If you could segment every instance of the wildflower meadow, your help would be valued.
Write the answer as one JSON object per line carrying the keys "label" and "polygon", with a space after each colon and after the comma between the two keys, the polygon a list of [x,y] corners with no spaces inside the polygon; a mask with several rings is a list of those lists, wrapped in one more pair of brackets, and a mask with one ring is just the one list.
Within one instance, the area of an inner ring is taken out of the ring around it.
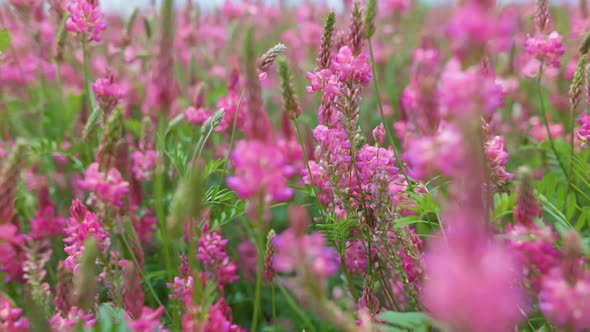
{"label": "wildflower meadow", "polygon": [[493,0],[461,0],[430,5],[414,0],[344,0],[336,9],[321,1],[226,0],[217,7],[194,1],[163,0],[125,13],[105,11],[98,0],[9,0],[0,2],[0,332],[125,332],[436,331],[444,332],[590,331],[590,90],[590,11],[587,0],[553,3],[548,0],[497,3]]}

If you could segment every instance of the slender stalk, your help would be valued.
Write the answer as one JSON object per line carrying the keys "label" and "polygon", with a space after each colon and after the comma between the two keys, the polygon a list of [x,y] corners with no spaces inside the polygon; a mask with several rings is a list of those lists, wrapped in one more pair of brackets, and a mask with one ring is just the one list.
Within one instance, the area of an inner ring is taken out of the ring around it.
{"label": "slender stalk", "polygon": [[543,66],[541,65],[538,76],[536,81],[537,89],[540,105],[540,110],[550,145],[551,148],[557,160],[560,167],[563,171],[569,184],[569,175],[565,167],[555,146],[554,140],[551,134],[549,122],[546,110],[545,109],[541,85],[541,80],[543,73]]}
{"label": "slender stalk", "polygon": [[[371,41],[370,39],[367,39],[370,55],[373,76],[373,80],[375,91],[377,101],[380,114],[382,121],[385,121],[385,117],[383,109],[377,76],[376,68],[376,64],[374,58],[374,54]],[[410,184],[410,180],[403,166],[403,163],[397,150],[393,136],[390,129],[388,125],[384,123],[384,127],[389,140],[390,140],[391,144],[396,160],[399,165],[400,170],[406,181],[409,186]]]}
{"label": "slender stalk", "polygon": [[276,312],[275,293],[275,286],[273,282],[271,290],[272,312],[273,327],[273,331],[276,331]]}
{"label": "slender stalk", "polygon": [[282,285],[278,284],[279,289],[285,298],[288,305],[303,322],[309,329],[310,332],[316,332],[316,330],[314,326],[308,318],[306,314],[300,309],[293,298]]}
{"label": "slender stalk", "polygon": [[305,146],[301,132],[296,121],[293,118],[292,122],[295,129],[298,140],[302,150],[302,152],[308,173],[310,179],[311,185],[315,199],[318,205],[319,211],[322,217],[322,220],[326,221],[322,207],[321,203],[317,194],[315,185],[312,174],[311,169],[309,165],[309,159],[307,155]]}
{"label": "slender stalk", "polygon": [[87,43],[85,39],[82,39],[83,61],[84,88],[84,94],[89,112],[91,112],[95,109],[94,101],[91,95],[90,83],[90,79],[91,81],[88,65],[88,56]]}
{"label": "slender stalk", "polygon": [[344,276],[346,279],[346,283],[348,283],[349,288],[355,303],[357,303],[359,299],[359,294],[354,285],[352,282],[352,277],[350,276],[350,272],[348,272],[348,268],[346,266],[346,261],[344,258],[344,254],[342,251],[340,254],[340,262],[342,265],[342,269],[344,272]]}
{"label": "slender stalk", "polygon": [[243,100],[243,98],[245,95],[245,90],[240,96],[236,109],[232,126],[232,130],[230,139],[230,143],[228,148],[228,152],[225,161],[224,169],[224,173],[227,173],[227,169],[233,146],[235,138],[235,134],[237,125],[237,121],[239,113],[240,108]]}
{"label": "slender stalk", "polygon": [[258,327],[258,321],[261,309],[261,298],[262,282],[264,271],[264,255],[265,251],[264,238],[264,219],[263,221],[264,207],[263,201],[261,198],[257,207],[257,216],[259,220],[255,220],[257,233],[255,235],[257,253],[257,270],[255,294],[254,308],[250,332],[256,332]]}

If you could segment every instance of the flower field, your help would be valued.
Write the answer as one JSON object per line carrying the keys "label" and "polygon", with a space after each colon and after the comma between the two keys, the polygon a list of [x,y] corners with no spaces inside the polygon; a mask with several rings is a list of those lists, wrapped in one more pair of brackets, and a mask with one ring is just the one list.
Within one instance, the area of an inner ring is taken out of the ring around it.
{"label": "flower field", "polygon": [[227,0],[218,8],[201,9],[198,2],[165,0],[136,10],[130,16],[104,11],[97,0],[10,0],[0,3],[0,332],[53,331],[139,332],[328,331],[446,331],[451,332],[590,331],[590,113],[590,11],[586,0],[568,3],[531,2],[499,4],[491,0],[467,0],[428,6],[412,0],[345,0],[337,10],[317,1],[277,2]]}

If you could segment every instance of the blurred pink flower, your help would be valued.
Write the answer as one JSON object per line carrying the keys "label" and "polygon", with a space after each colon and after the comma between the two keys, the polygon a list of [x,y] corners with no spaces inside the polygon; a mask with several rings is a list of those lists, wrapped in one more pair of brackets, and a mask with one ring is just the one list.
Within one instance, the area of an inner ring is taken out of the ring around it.
{"label": "blurred pink flower", "polygon": [[104,18],[103,14],[98,6],[98,1],[74,0],[67,8],[71,15],[66,22],[65,27],[68,31],[82,34],[83,38],[85,38],[89,41],[93,40],[97,42],[101,41],[100,33],[106,29],[106,21]]}
{"label": "blurred pink flower", "polygon": [[129,191],[129,184],[122,179],[121,175],[117,169],[112,168],[106,173],[99,171],[99,166],[97,162],[90,164],[84,175],[84,180],[79,182],[81,188],[89,191],[95,194],[98,198],[104,202],[119,206],[123,205],[122,199],[126,196]]}

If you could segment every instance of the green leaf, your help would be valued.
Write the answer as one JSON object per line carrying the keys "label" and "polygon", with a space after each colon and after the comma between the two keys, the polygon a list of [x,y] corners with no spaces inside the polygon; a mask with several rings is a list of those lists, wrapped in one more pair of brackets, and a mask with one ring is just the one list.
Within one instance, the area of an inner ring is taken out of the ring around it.
{"label": "green leaf", "polygon": [[426,332],[432,324],[432,320],[427,314],[420,312],[398,312],[388,311],[381,314],[377,317],[377,321],[385,323],[382,327],[384,331],[391,332],[396,331],[415,331],[417,332],[422,331]]}
{"label": "green leaf", "polygon": [[7,50],[11,43],[11,37],[10,33],[6,28],[2,28],[1,30],[0,28],[0,52],[4,52]]}

